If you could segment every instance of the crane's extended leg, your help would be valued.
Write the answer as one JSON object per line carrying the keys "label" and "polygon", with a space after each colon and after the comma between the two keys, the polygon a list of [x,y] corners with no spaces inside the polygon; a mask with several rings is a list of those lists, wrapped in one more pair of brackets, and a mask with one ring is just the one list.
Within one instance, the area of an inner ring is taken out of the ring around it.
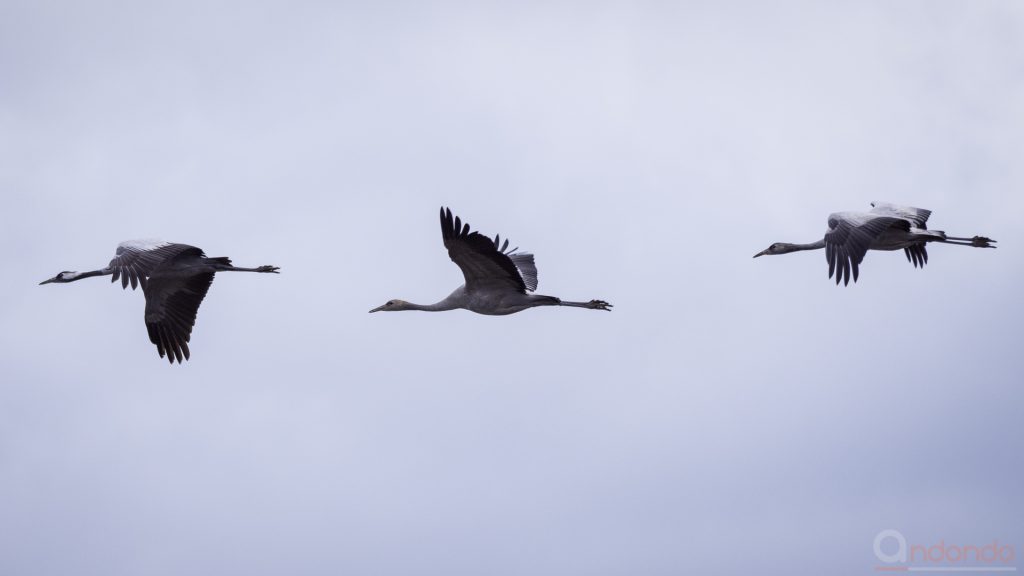
{"label": "crane's extended leg", "polygon": [[279,267],[269,265],[265,265],[254,268],[248,268],[236,267],[232,266],[226,270],[229,271],[243,271],[247,272],[270,273],[279,273]]}
{"label": "crane's extended leg", "polygon": [[246,272],[269,273],[279,273],[279,267],[267,265],[261,266],[254,268],[237,267],[232,265],[230,262],[218,262],[215,258],[213,264],[217,272],[218,271],[237,271]]}
{"label": "crane's extended leg", "polygon": [[976,236],[969,238],[952,237],[946,236],[943,242],[951,244],[970,246],[984,248],[995,248],[997,247],[992,245],[997,241],[981,236]]}
{"label": "crane's extended leg", "polygon": [[278,273],[279,267],[268,265],[261,266],[254,268],[237,267],[233,265],[230,259],[226,257],[217,257],[215,258],[206,258],[205,263],[210,265],[217,271],[239,271],[246,272],[269,273]]}
{"label": "crane's extended leg", "polygon": [[588,302],[578,302],[560,301],[558,305],[563,306],[579,307],[584,308],[600,310],[611,311],[612,305],[607,302],[600,300],[592,300]]}

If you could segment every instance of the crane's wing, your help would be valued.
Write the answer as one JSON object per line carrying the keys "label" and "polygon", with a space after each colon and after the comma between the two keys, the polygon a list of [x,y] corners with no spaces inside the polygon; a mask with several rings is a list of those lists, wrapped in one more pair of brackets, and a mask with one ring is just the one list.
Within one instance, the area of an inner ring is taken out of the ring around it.
{"label": "crane's wing", "polygon": [[120,278],[122,282],[122,287],[126,289],[130,281],[133,291],[139,283],[145,288],[148,277],[152,275],[160,265],[169,260],[183,255],[190,254],[197,256],[205,256],[201,249],[183,244],[169,243],[158,240],[135,240],[119,243],[114,259],[109,263],[108,268],[112,269],[112,282],[116,282]]}
{"label": "crane's wing", "polygon": [[881,216],[900,218],[907,220],[916,228],[925,229],[927,221],[931,214],[930,210],[881,202],[871,202],[872,208],[871,213]]}
{"label": "crane's wing", "polygon": [[467,291],[489,288],[500,288],[516,290],[520,292],[533,291],[537,289],[537,271],[532,254],[516,252],[517,248],[508,251],[508,239],[501,246],[499,234],[492,240],[476,232],[470,232],[469,224],[463,224],[458,217],[453,217],[451,209],[441,208],[440,215],[443,241],[453,262],[457,264],[464,274]]}
{"label": "crane's wing", "polygon": [[904,219],[870,214],[844,212],[831,214],[828,221],[829,230],[824,236],[830,279],[835,273],[836,285],[842,282],[847,286],[851,277],[856,282],[859,275],[859,266],[872,243],[888,229],[894,227],[910,231],[910,222]]}
{"label": "crane's wing", "polygon": [[214,272],[204,272],[189,276],[167,276],[161,275],[151,276],[143,286],[146,299],[145,320],[150,340],[156,345],[161,358],[167,355],[169,362],[188,360],[190,356],[188,345],[199,307],[210,287],[214,278]]}

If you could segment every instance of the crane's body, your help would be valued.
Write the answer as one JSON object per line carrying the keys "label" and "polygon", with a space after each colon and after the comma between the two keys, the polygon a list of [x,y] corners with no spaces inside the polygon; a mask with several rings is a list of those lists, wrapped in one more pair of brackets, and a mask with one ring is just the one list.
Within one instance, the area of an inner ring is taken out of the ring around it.
{"label": "crane's body", "polygon": [[467,291],[465,283],[454,290],[449,296],[435,304],[429,305],[418,305],[406,302],[405,310],[444,311],[459,309],[464,309],[481,314],[490,315],[507,315],[538,306],[564,304],[557,298],[548,296],[525,294],[509,291],[495,291],[491,290],[477,291]]}
{"label": "crane's body", "polygon": [[507,315],[538,306],[567,306],[610,311],[611,305],[601,300],[592,300],[588,302],[568,302],[552,296],[529,294],[537,288],[537,273],[532,254],[517,252],[517,248],[508,251],[508,239],[502,245],[499,234],[493,241],[477,232],[470,232],[469,224],[464,224],[447,209],[442,208],[440,214],[443,241],[453,262],[457,264],[464,274],[465,282],[444,299],[434,304],[421,305],[399,300],[391,300],[369,312],[406,310],[439,311],[462,309],[485,315]]}
{"label": "crane's body", "polygon": [[74,282],[85,278],[110,275],[112,283],[120,279],[124,290],[130,284],[133,290],[141,286],[146,299],[145,320],[151,342],[156,345],[160,357],[167,357],[170,362],[181,362],[190,358],[188,343],[198,310],[217,272],[236,271],[267,273],[278,273],[278,267],[262,266],[255,268],[234,267],[227,257],[209,258],[200,249],[190,245],[164,242],[159,240],[135,240],[121,243],[118,247],[114,259],[104,268],[88,272],[65,271],[39,284]]}
{"label": "crane's body", "polygon": [[799,251],[825,249],[831,279],[834,275],[837,286],[841,281],[847,286],[851,278],[856,282],[859,276],[859,266],[868,250],[889,251],[904,250],[907,258],[915,267],[923,267],[928,261],[927,244],[933,242],[995,249],[995,241],[983,236],[969,238],[948,236],[945,232],[927,229],[927,221],[931,214],[930,210],[878,202],[873,202],[871,212],[839,212],[829,215],[828,229],[821,240],[806,244],[775,243],[755,256],[784,254]]}

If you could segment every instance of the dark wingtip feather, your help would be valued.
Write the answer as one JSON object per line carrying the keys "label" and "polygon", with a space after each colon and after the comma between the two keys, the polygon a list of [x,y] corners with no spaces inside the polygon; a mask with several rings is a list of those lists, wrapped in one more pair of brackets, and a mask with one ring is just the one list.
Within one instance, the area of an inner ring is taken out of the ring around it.
{"label": "dark wingtip feather", "polygon": [[826,255],[829,265],[829,273],[828,277],[831,279],[835,273],[836,263],[836,258],[835,249],[834,245],[830,244],[826,244]]}
{"label": "dark wingtip feather", "polygon": [[452,240],[455,236],[457,232],[452,212],[451,212],[450,208],[442,208],[441,215],[441,224],[443,240],[445,241]]}
{"label": "dark wingtip feather", "polygon": [[160,327],[161,338],[164,342],[167,349],[169,358],[173,365],[175,358],[179,356],[180,352],[177,348],[177,344],[174,340],[167,326],[161,324]]}

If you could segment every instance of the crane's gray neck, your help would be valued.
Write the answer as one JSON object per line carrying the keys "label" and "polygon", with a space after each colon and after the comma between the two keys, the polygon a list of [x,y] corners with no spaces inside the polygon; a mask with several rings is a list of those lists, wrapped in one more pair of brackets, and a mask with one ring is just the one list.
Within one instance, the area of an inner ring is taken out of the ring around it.
{"label": "crane's gray neck", "polygon": [[80,273],[74,273],[74,276],[65,276],[65,282],[74,282],[86,278],[113,274],[113,270],[108,268]]}
{"label": "crane's gray neck", "polygon": [[821,239],[812,243],[802,244],[781,244],[784,248],[783,253],[811,250],[823,249],[825,246],[825,239]]}
{"label": "crane's gray neck", "polygon": [[435,311],[447,311],[459,308],[459,306],[447,299],[446,299],[434,304],[424,305],[410,303],[406,303],[402,308],[402,310]]}

